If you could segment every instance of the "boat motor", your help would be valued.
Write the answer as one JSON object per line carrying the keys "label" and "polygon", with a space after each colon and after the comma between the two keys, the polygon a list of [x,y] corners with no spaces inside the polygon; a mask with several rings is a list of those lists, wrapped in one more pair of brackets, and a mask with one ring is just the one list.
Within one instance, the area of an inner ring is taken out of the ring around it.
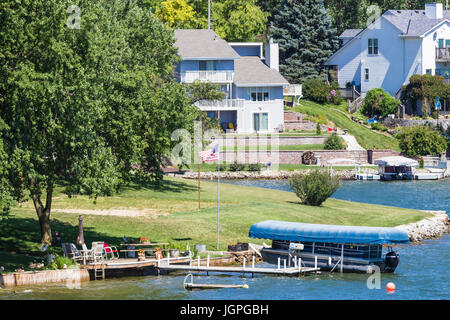
{"label": "boat motor", "polygon": [[387,253],[385,257],[385,268],[384,272],[394,272],[399,262],[399,256],[395,251],[391,251]]}

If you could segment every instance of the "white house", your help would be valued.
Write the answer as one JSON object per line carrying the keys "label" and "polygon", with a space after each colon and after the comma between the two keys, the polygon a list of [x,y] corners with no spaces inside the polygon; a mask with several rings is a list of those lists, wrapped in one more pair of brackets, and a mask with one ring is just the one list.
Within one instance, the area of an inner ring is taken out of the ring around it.
{"label": "white house", "polygon": [[411,76],[415,74],[422,74],[443,75],[446,81],[450,82],[450,10],[443,10],[443,5],[439,3],[425,4],[425,10],[390,10],[386,12],[365,29],[348,29],[340,36],[343,46],[327,60],[326,65],[337,72],[337,79],[341,87],[345,88],[350,84],[355,85],[363,95],[369,90],[375,88],[381,88],[395,96],[404,84],[408,84]]}
{"label": "white house", "polygon": [[283,88],[289,84],[278,71],[278,44],[271,42],[265,46],[265,58],[263,54],[263,43],[259,42],[247,43],[228,43],[219,37],[213,30],[193,29],[186,29],[182,30],[175,30],[176,46],[182,59],[177,68],[178,80],[183,83],[191,83],[196,80],[207,81],[220,85],[222,91],[226,93],[226,99],[221,101],[200,101],[196,104],[201,110],[207,112],[209,117],[220,119],[222,128],[242,133],[258,132],[263,133],[275,132],[284,125]]}

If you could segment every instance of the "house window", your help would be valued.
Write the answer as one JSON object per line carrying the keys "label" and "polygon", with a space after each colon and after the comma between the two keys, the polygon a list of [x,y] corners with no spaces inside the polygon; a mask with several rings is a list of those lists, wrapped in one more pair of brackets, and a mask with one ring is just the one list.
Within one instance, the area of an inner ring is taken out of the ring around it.
{"label": "house window", "polygon": [[202,71],[212,71],[216,70],[216,61],[212,60],[208,61],[199,61],[199,70]]}
{"label": "house window", "polygon": [[365,80],[369,80],[369,69],[368,68],[364,69],[365,71],[365,76],[364,74]]}
{"label": "house window", "polygon": [[265,87],[252,87],[247,89],[248,93],[248,97],[249,96],[251,101],[269,101],[269,88]]}
{"label": "house window", "polygon": [[378,54],[378,39],[368,39],[368,54],[372,54],[374,55]]}
{"label": "house window", "polygon": [[253,127],[255,131],[267,131],[268,129],[268,113],[254,113],[253,116]]}
{"label": "house window", "polygon": [[432,70],[431,69],[427,69],[426,72],[427,73],[425,74],[432,75]]}

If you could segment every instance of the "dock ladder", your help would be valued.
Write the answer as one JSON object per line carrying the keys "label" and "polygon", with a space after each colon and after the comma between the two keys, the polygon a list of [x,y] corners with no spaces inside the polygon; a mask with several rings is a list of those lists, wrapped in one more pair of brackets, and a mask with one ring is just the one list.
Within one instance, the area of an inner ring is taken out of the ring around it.
{"label": "dock ladder", "polygon": [[101,267],[99,268],[97,263],[94,264],[94,279],[96,280],[101,278],[103,281],[105,278],[105,264],[103,260],[102,260],[100,265]]}

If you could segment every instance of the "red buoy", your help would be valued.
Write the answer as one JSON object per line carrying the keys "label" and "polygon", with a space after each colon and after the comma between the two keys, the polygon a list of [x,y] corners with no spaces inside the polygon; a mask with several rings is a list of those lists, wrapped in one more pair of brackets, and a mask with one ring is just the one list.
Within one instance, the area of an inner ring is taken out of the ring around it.
{"label": "red buoy", "polygon": [[396,288],[395,284],[392,282],[388,282],[390,283],[387,283],[386,287],[386,291],[390,292],[394,292]]}

